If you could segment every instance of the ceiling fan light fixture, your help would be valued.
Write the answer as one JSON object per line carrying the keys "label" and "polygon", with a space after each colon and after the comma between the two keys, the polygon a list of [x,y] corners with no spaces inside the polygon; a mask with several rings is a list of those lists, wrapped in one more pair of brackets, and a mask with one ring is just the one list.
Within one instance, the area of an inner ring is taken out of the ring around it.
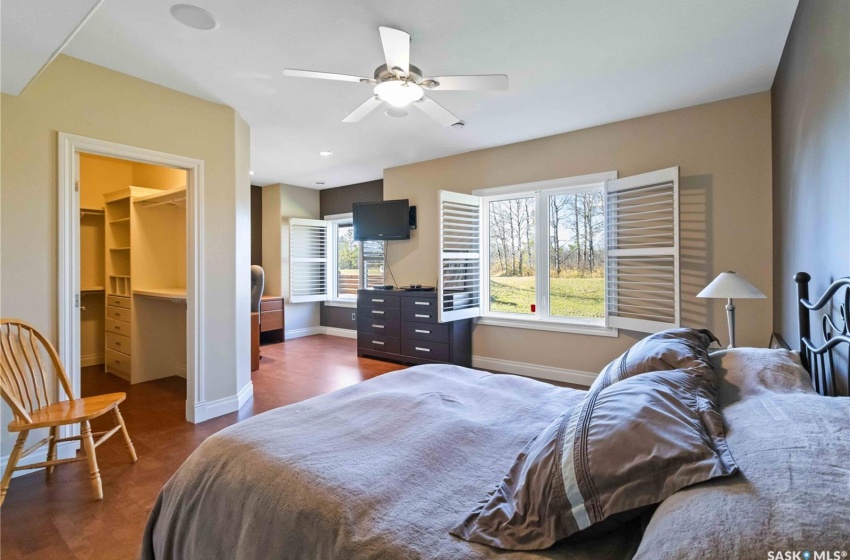
{"label": "ceiling fan light fixture", "polygon": [[376,86],[374,92],[380,99],[388,103],[394,107],[401,108],[421,99],[424,94],[423,89],[416,83],[398,80],[391,80],[380,83]]}

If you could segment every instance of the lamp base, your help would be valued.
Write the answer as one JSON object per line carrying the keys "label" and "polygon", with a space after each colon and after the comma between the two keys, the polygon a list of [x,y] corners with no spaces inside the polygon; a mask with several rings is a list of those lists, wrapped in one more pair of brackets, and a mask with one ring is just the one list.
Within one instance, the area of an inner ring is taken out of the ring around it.
{"label": "lamp base", "polygon": [[729,333],[729,337],[730,343],[728,349],[735,348],[735,306],[732,298],[729,298],[726,306],[728,327]]}

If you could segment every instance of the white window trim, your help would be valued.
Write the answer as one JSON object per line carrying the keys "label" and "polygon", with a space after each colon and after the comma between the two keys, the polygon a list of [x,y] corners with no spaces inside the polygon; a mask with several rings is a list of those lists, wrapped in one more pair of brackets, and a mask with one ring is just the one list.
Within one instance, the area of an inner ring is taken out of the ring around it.
{"label": "white window trim", "polygon": [[[483,202],[481,207],[482,241],[487,240],[487,249],[482,251],[481,271],[489,271],[489,223],[487,206],[489,202],[513,198],[525,194],[547,193],[546,195],[579,192],[600,186],[604,187],[606,181],[619,178],[617,170],[593,174],[475,190],[472,194],[481,197]],[[482,316],[475,321],[480,325],[610,337],[619,337],[619,329],[579,318],[573,319],[560,319],[550,316],[542,316],[542,309],[536,315],[524,317],[489,310],[490,289],[489,272],[487,272],[487,281],[481,282]],[[536,289],[538,294],[548,297],[549,285],[549,274],[538,274],[536,278]],[[548,239],[548,220],[538,220],[535,233],[538,239]],[[536,216],[548,215],[548,204],[543,207],[543,197],[537,198]]]}
{"label": "white window trim", "polygon": [[338,227],[340,223],[349,220],[353,220],[353,213],[349,212],[325,216],[323,219],[331,224],[331,242],[330,246],[331,260],[332,265],[329,270],[331,277],[329,281],[331,297],[324,301],[324,305],[332,307],[357,308],[356,298],[343,298],[337,297],[338,289],[338,272],[337,268],[338,264],[337,254],[338,236]]}

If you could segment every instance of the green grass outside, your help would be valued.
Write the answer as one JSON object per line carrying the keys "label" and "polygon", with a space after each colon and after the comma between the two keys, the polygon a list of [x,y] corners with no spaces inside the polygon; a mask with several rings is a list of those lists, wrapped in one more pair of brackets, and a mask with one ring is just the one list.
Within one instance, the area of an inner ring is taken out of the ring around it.
{"label": "green grass outside", "polygon": [[[594,318],[604,318],[604,278],[550,278],[550,311],[553,316]],[[535,277],[491,277],[490,290],[490,311],[517,313],[530,313],[530,306],[535,303]]]}

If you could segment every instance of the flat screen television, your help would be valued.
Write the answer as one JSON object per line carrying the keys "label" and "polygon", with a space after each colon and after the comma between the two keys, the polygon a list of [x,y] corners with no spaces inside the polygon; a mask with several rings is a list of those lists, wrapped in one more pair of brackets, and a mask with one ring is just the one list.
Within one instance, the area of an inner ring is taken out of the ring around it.
{"label": "flat screen television", "polygon": [[378,202],[360,203],[353,204],[353,215],[354,239],[359,241],[378,240],[401,240],[410,238],[410,214],[409,199]]}

